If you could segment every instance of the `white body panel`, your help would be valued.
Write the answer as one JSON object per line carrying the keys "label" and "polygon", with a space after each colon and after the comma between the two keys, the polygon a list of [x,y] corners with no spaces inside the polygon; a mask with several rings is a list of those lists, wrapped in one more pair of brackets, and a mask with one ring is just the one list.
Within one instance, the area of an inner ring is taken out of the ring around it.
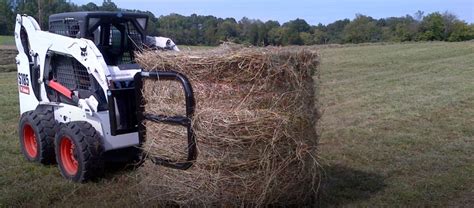
{"label": "white body panel", "polygon": [[[132,79],[135,74],[141,69],[120,71],[117,67],[107,66],[102,55],[96,46],[91,40],[72,38],[42,31],[39,27],[37,23],[32,17],[17,15],[15,33],[15,39],[17,48],[19,52],[16,58],[19,77],[19,86],[20,114],[37,109],[37,105],[46,105],[53,106],[55,119],[59,123],[64,123],[76,121],[85,121],[90,123],[102,136],[104,148],[106,150],[118,149],[139,144],[138,132],[112,136],[110,132],[110,127],[109,112],[105,111],[97,112],[97,105],[92,100],[80,99],[79,106],[70,105],[61,103],[50,102],[46,94],[45,85],[42,79],[45,69],[48,65],[47,54],[51,52],[71,56],[85,66],[89,74],[92,74],[104,91],[104,95],[107,95],[108,88],[108,81],[118,79]],[[40,94],[42,101],[40,103],[34,94],[31,83],[30,64],[28,56],[24,51],[20,35],[20,31],[23,26],[28,36],[29,42],[30,54],[36,57],[36,61],[40,67],[40,75],[39,84]],[[27,89],[29,93],[25,93]]]}
{"label": "white body panel", "polygon": [[119,81],[124,80],[129,80],[129,79],[134,77],[136,73],[141,72],[141,69],[133,70],[121,70],[116,66],[108,66],[108,70],[110,75],[108,77],[113,80]]}
{"label": "white body panel", "polygon": [[93,113],[92,116],[75,106],[64,104],[58,104],[60,105],[54,106],[55,120],[61,123],[65,123],[73,121],[85,121],[91,124],[101,135],[103,139],[102,143],[106,151],[108,150],[117,149],[130,146],[137,145],[139,142],[138,137],[138,133],[136,132],[114,136],[111,135],[110,131],[110,127],[109,116],[108,111],[99,112]]}
{"label": "white body panel", "polygon": [[[20,38],[20,31],[21,27],[18,27],[19,22],[21,22],[23,18],[17,15],[17,26],[15,29],[15,34],[16,46],[19,52],[16,58],[16,61],[18,73],[18,84],[19,84],[18,88],[19,92],[20,108],[20,112],[21,114],[27,111],[34,110],[39,103],[39,102],[34,95],[31,88],[31,79],[29,61],[27,56],[24,52],[24,49],[21,43]],[[28,30],[34,31],[38,29],[33,22],[28,20],[24,22],[23,26]],[[22,87],[26,88],[29,93],[20,93]],[[20,76],[24,74],[26,76]],[[24,85],[20,85],[21,82]]]}

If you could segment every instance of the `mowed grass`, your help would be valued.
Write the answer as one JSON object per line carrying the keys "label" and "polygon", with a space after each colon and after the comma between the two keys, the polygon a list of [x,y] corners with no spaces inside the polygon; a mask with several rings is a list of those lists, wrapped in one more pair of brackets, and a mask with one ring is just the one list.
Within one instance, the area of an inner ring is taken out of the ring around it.
{"label": "mowed grass", "polygon": [[[474,42],[462,43],[426,43],[322,48],[321,83],[320,93],[324,111],[321,123],[320,156],[325,175],[322,181],[320,200],[320,206],[370,206],[379,207],[384,205],[399,206],[468,206],[473,204],[474,168]],[[105,178],[85,184],[75,184],[62,179],[56,166],[42,166],[26,162],[19,151],[18,132],[18,98],[15,72],[0,73],[0,207],[8,206],[75,206],[90,207],[109,206],[118,207],[157,205],[155,200],[141,197],[139,171],[108,172]]]}
{"label": "mowed grass", "polygon": [[182,51],[187,51],[204,50],[209,50],[215,48],[215,46],[200,46],[184,45],[179,45],[178,48]]}
{"label": "mowed grass", "polygon": [[0,46],[11,46],[15,45],[15,41],[13,36],[0,36]]}
{"label": "mowed grass", "polygon": [[19,52],[15,49],[2,49],[0,46],[0,73],[5,72],[12,72],[18,70],[16,69],[15,58],[18,53]]}
{"label": "mowed grass", "polygon": [[370,205],[415,206],[473,206],[474,199],[474,42],[462,43],[427,43],[388,45],[381,45],[326,49],[322,50],[321,94],[324,112],[321,123],[322,135],[320,149],[322,160],[326,175],[323,181],[321,197],[323,205],[347,205],[366,206]]}

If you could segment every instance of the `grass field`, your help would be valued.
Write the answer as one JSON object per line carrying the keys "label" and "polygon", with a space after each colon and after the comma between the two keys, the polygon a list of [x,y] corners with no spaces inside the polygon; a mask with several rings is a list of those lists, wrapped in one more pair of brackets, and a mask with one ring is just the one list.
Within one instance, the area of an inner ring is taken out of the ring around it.
{"label": "grass field", "polygon": [[214,46],[195,46],[185,45],[181,46],[182,45],[178,46],[181,51],[186,51],[203,50],[207,50],[215,48]]}
{"label": "grass field", "polygon": [[323,50],[322,81],[321,93],[325,111],[322,122],[321,155],[327,174],[322,191],[323,202],[331,204],[346,204],[362,206],[373,205],[408,205],[412,206],[455,205],[474,205],[474,56],[474,42],[468,43],[432,43],[353,47]]}
{"label": "grass field", "polygon": [[[324,105],[324,113],[321,123],[321,162],[325,173],[320,190],[320,206],[335,206],[468,206],[474,203],[474,42],[459,43],[429,43],[359,46],[322,49],[321,100]],[[105,178],[93,183],[73,184],[62,179],[56,166],[40,166],[26,162],[20,154],[17,136],[18,104],[16,80],[16,72],[0,73],[0,182],[0,206],[120,206],[145,206],[154,204],[153,199],[143,199],[138,188],[140,171],[109,172]]]}
{"label": "grass field", "polygon": [[15,45],[14,37],[12,36],[0,36],[0,46],[6,46]]}
{"label": "grass field", "polygon": [[11,72],[16,71],[15,56],[19,53],[15,50],[9,49],[4,49],[0,48],[0,73],[5,72]]}

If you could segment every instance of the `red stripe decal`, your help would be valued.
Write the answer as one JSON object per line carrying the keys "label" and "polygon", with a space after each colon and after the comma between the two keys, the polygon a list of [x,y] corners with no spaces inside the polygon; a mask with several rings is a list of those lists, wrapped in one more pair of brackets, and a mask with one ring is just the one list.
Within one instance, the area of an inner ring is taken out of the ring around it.
{"label": "red stripe decal", "polygon": [[67,88],[59,83],[55,81],[51,80],[48,85],[55,90],[62,94],[70,99],[72,99],[72,91],[71,91]]}
{"label": "red stripe decal", "polygon": [[28,86],[20,86],[19,89],[20,92],[26,94],[30,94],[30,91]]}

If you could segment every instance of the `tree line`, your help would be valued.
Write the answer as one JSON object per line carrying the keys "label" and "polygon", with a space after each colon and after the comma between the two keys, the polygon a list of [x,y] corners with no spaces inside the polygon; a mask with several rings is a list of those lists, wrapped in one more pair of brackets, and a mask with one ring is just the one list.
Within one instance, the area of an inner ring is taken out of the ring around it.
{"label": "tree line", "polygon": [[274,45],[302,45],[325,44],[335,44],[377,42],[433,41],[464,41],[474,39],[474,24],[469,24],[449,12],[435,12],[427,14],[421,11],[414,14],[401,17],[392,17],[377,19],[358,13],[353,20],[346,19],[327,24],[310,25],[304,19],[297,19],[281,24],[277,21],[263,21],[245,17],[239,20],[232,18],[219,18],[210,15],[206,16],[193,14],[189,16],[173,14],[156,17],[153,13],[146,11],[130,10],[118,8],[112,0],[104,0],[101,5],[90,3],[83,5],[77,5],[65,0],[0,0],[0,35],[13,35],[16,14],[27,14],[35,17],[43,29],[47,28],[49,15],[62,12],[83,11],[129,11],[146,13],[149,17],[148,34],[156,36],[163,36],[172,38],[177,44],[188,45],[217,45],[224,41],[228,41],[259,46]]}

